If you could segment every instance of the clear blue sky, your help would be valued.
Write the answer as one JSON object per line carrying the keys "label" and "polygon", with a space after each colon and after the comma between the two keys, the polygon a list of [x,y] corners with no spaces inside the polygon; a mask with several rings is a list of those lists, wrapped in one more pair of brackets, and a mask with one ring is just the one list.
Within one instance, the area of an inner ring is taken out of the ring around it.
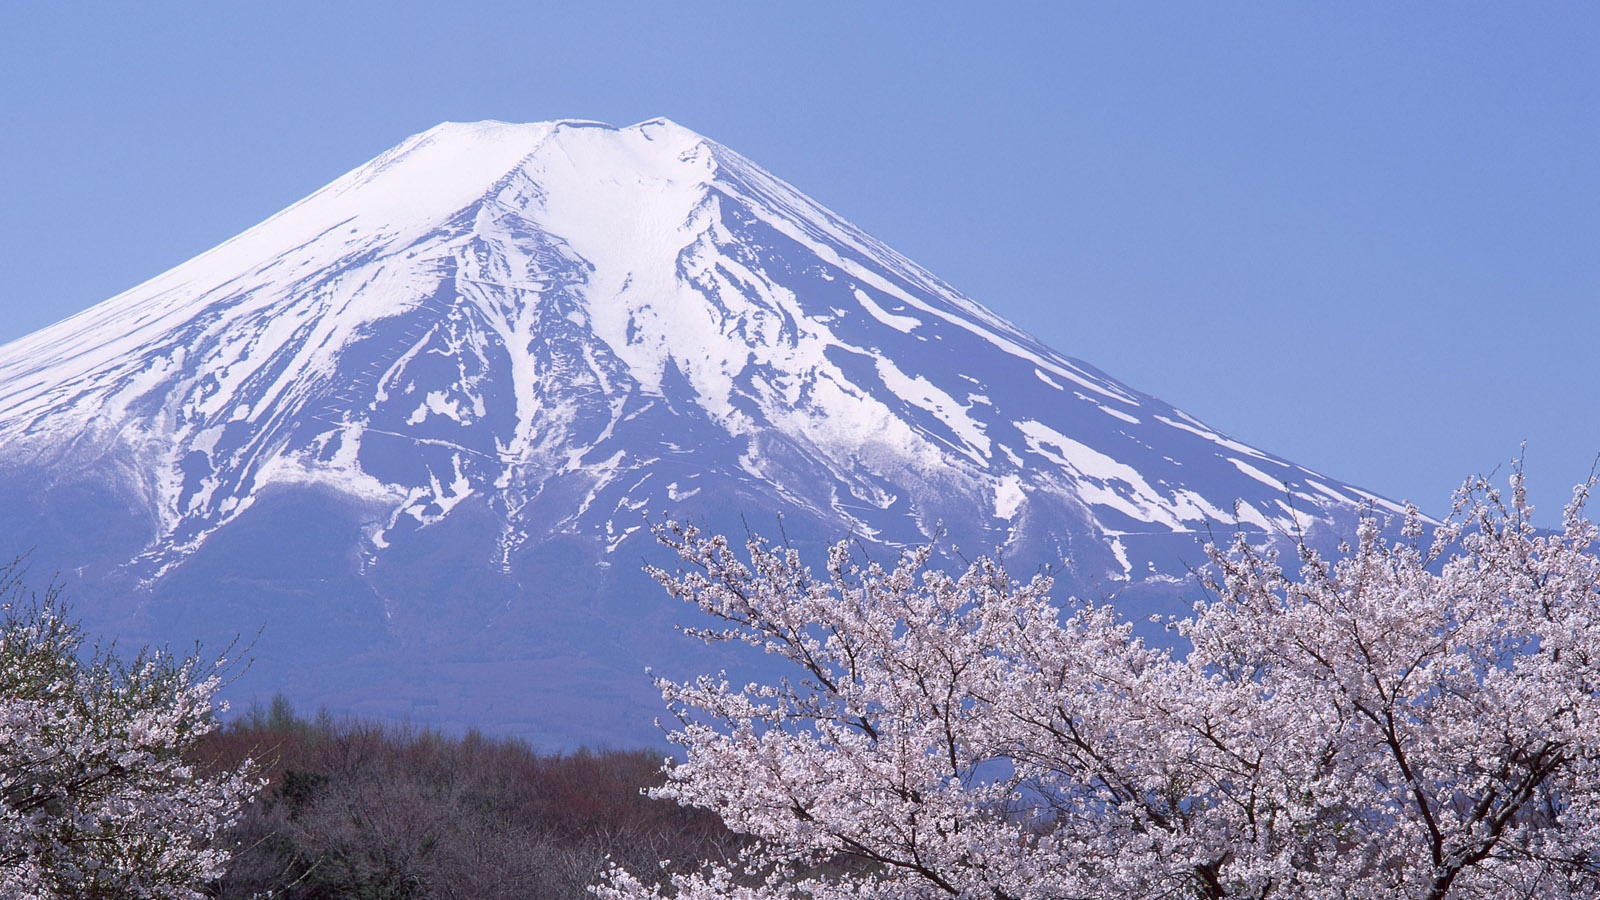
{"label": "clear blue sky", "polygon": [[742,152],[1049,343],[1246,441],[1347,481],[1441,512],[1462,477],[1509,461],[1523,440],[1540,520],[1549,523],[1600,447],[1600,3],[1108,4],[325,2],[269,3],[6,3],[0,12],[0,341],[12,339],[117,293],[235,234],[411,134],[444,120],[588,118],[624,124],[664,115]]}

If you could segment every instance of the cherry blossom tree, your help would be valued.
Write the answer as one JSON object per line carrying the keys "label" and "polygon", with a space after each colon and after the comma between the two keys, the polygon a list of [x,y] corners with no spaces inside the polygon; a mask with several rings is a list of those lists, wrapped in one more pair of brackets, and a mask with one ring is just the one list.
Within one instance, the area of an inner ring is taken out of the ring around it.
{"label": "cherry blossom tree", "polygon": [[214,775],[202,775],[185,755],[200,737],[215,728],[220,707],[213,702],[223,664],[147,650],[128,662],[98,647],[86,652],[80,627],[66,616],[56,590],[37,602],[20,587],[19,565],[0,566],[0,596],[5,602],[0,625],[0,896],[11,898],[199,898],[201,887],[221,874],[230,853],[219,839],[259,788],[251,762]]}
{"label": "cherry blossom tree", "polygon": [[793,664],[793,679],[739,686],[722,677],[657,682],[680,724],[671,736],[686,752],[655,795],[716,812],[752,841],[740,859],[671,875],[614,870],[596,892],[608,900],[799,897],[1118,898],[1564,898],[1600,895],[1600,569],[1580,487],[1557,533],[1534,528],[1518,470],[1508,500],[1483,478],[1467,483],[1447,521],[1435,527],[1412,508],[1389,538],[1375,514],[1363,516],[1355,542],[1330,559],[1301,542],[1293,572],[1242,535],[1228,548],[1211,547],[1206,600],[1173,628],[1185,639],[1179,652],[1145,643],[1112,607],[1083,602],[1053,605],[1045,576],[1019,584],[988,558],[953,576],[930,568],[930,548],[911,551],[892,569],[857,561],[846,543],[832,547],[824,575],[813,575],[792,549],[752,538],[742,559],[724,538],[671,522],[658,532],[682,565],[653,573],[672,595],[695,604],[717,622],[698,637],[749,644]]}

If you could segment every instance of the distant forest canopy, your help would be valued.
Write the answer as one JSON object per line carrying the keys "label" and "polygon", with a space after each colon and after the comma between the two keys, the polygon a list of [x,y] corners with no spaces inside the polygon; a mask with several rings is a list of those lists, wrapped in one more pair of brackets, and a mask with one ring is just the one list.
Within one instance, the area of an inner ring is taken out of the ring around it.
{"label": "distant forest canopy", "polygon": [[197,744],[192,756],[203,766],[226,772],[248,758],[258,762],[268,785],[228,838],[237,848],[224,876],[206,891],[217,898],[473,898],[477,900],[580,900],[612,861],[639,870],[660,870],[660,860],[731,859],[739,841],[713,814],[646,797],[643,789],[661,784],[662,757],[653,751],[586,750],[549,755],[535,752],[524,742],[469,732],[457,738],[429,730],[333,717],[326,712],[302,718],[281,695],[266,706],[256,705]]}

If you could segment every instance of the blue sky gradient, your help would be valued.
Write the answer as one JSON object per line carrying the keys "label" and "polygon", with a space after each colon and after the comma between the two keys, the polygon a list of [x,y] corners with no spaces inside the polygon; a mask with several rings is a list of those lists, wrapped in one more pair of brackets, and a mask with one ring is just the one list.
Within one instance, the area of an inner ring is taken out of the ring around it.
{"label": "blue sky gradient", "polygon": [[0,20],[0,342],[18,337],[128,288],[239,232],[410,135],[445,120],[590,118],[622,125],[664,115],[743,153],[1047,342],[1252,444],[1438,514],[1464,476],[1506,464],[1525,439],[1532,494],[1547,524],[1600,452],[1600,4],[1042,4],[307,2],[272,3],[4,4]]}

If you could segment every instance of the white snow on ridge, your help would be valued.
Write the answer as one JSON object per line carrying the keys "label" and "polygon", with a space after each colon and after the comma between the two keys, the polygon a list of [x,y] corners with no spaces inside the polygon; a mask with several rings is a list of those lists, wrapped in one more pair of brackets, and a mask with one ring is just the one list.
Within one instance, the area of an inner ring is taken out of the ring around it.
{"label": "white snow on ridge", "polygon": [[[1176,533],[1228,517],[1233,498],[1184,480],[1183,462],[1161,453],[1158,422],[1211,441],[1241,474],[1281,492],[1283,482],[1256,466],[1292,468],[1059,355],[742,157],[664,119],[620,129],[588,122],[446,124],[417,135],[252,229],[144,284],[0,350],[0,455],[70,445],[79,458],[119,452],[129,468],[145,468],[161,535],[207,535],[252,502],[230,493],[286,483],[335,488],[381,511],[368,539],[381,550],[401,527],[428,527],[474,496],[506,518],[502,551],[526,539],[520,517],[554,475],[587,485],[572,523],[644,504],[634,490],[680,502],[702,491],[679,480],[641,478],[663,445],[684,461],[705,450],[676,444],[673,423],[690,421],[734,449],[709,463],[823,515],[890,510],[921,522],[927,507],[971,501],[1009,522],[1052,493]],[[1006,433],[1007,385],[984,383],[934,348],[948,323],[982,339],[973,372],[1030,372],[1058,392],[1014,426],[1027,442],[1027,459],[990,437]],[[779,250],[741,245],[737,233],[753,219],[796,242]],[[1239,511],[1260,528],[1282,523],[1269,497]],[[1306,482],[1331,502],[1357,503],[1354,489]],[[763,459],[758,448],[778,446],[807,460]],[[797,295],[819,279],[836,282],[815,300]],[[803,468],[824,484],[779,484]],[[880,348],[914,346],[905,333],[929,346],[887,356]],[[642,415],[657,429],[639,446]]]}
{"label": "white snow on ridge", "polygon": [[1238,459],[1229,457],[1228,461],[1243,473],[1255,480],[1267,486],[1281,490],[1285,488],[1285,482],[1280,479],[1276,479],[1256,468]]}
{"label": "white snow on ridge", "polygon": [[447,124],[415,136],[249,230],[136,287],[50,327],[0,348],[0,381],[9,382],[22,373],[38,370],[50,382],[66,381],[110,367],[147,348],[150,341],[188,322],[215,293],[235,284],[235,297],[247,273],[288,265],[289,271],[272,273],[274,281],[323,269],[352,252],[401,245],[423,235],[478,198],[488,183],[504,175],[557,127],[553,125]]}
{"label": "white snow on ridge", "polygon": [[954,432],[964,445],[963,452],[979,465],[986,465],[990,450],[990,442],[984,431],[983,426],[967,415],[964,406],[922,376],[907,376],[888,358],[880,357],[876,359],[877,373],[889,390],[906,402],[930,412]]}
{"label": "white snow on ridge", "polygon": [[565,130],[547,151],[525,159],[520,173],[538,193],[532,213],[593,268],[586,289],[592,329],[630,366],[633,376],[649,389],[657,386],[668,353],[695,365],[695,348],[717,330],[701,297],[679,278],[678,258],[709,226],[704,200],[716,166],[702,137],[659,121],[618,131],[602,128]]}
{"label": "white snow on ridge", "polygon": [[1161,525],[1173,530],[1185,530],[1184,521],[1174,514],[1168,501],[1155,491],[1136,469],[1081,443],[1038,421],[1024,420],[1014,424],[1028,441],[1030,450],[1053,461],[1075,474],[1079,493],[1088,503],[1110,507],[1138,521]]}
{"label": "white snow on ridge", "polygon": [[1360,505],[1357,501],[1329,486],[1313,479],[1306,479],[1306,483],[1310,486],[1326,496],[1331,498],[1340,503],[1355,505]]}
{"label": "white snow on ridge", "polygon": [[1102,404],[1097,404],[1097,408],[1104,413],[1127,423],[1135,425],[1141,424],[1141,420],[1134,416],[1120,410],[1109,407]]}
{"label": "white snow on ridge", "polygon": [[1228,449],[1248,455],[1256,459],[1287,467],[1284,463],[1269,456],[1261,451],[1232,439],[1208,428],[1191,417],[1178,411],[1177,414],[1188,421],[1182,422],[1168,416],[1156,415],[1156,419],[1170,426],[1199,436]]}
{"label": "white snow on ridge", "polygon": [[910,333],[913,329],[922,324],[921,320],[911,316],[901,315],[890,313],[874,301],[869,294],[859,288],[854,288],[853,293],[860,304],[873,318],[886,325],[904,333]]}
{"label": "white snow on ridge", "polygon": [[999,479],[994,488],[995,515],[1000,519],[1011,520],[1017,515],[1026,499],[1026,494],[1020,479],[1014,473]]}
{"label": "white snow on ridge", "polygon": [[[768,225],[806,247],[824,261],[878,291],[976,335],[1006,353],[1029,360],[1040,367],[1111,399],[1137,405],[1137,399],[1115,384],[1089,375],[1062,357],[1047,350],[1015,326],[956,291],[914,263],[861,232],[804,195],[725,148],[716,147],[716,157],[735,168],[745,177],[742,186],[755,186],[753,195],[726,181],[718,186],[748,203],[751,210]],[[838,246],[851,248],[881,264],[883,269],[928,292],[920,297],[880,273],[838,253]]]}

